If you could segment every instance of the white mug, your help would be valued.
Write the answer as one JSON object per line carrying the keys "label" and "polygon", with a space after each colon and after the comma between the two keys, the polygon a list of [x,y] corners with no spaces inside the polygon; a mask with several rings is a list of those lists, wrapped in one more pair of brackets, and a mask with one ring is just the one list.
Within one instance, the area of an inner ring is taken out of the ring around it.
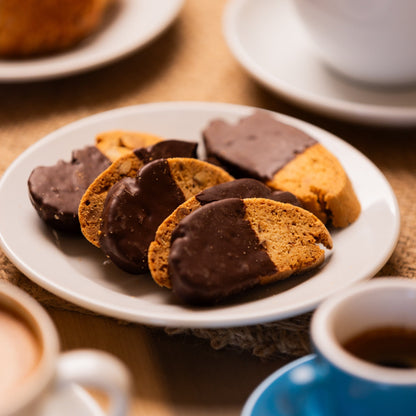
{"label": "white mug", "polygon": [[306,30],[318,55],[331,67],[341,74],[361,82],[382,85],[394,86],[416,82],[416,49],[414,45],[416,37],[416,1],[412,0],[293,0],[300,19],[303,23]]}
{"label": "white mug", "polygon": [[95,350],[77,350],[60,354],[58,335],[54,325],[48,314],[36,301],[23,291],[6,282],[0,282],[0,364],[2,368],[0,375],[0,416],[41,416],[48,400],[75,382],[87,387],[92,387],[104,392],[109,397],[110,405],[109,416],[123,416],[127,414],[129,400],[131,377],[124,364],[110,354]]}

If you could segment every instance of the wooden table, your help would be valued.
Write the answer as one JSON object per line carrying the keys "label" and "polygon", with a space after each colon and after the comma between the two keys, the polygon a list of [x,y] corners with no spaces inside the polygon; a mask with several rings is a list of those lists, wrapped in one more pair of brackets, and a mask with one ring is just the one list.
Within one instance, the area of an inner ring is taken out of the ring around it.
{"label": "wooden table", "polygon": [[[249,394],[263,379],[290,359],[261,360],[247,352],[229,349],[217,351],[210,347],[207,342],[188,335],[171,336],[158,329],[148,328],[137,325],[123,325],[112,319],[53,309],[49,311],[59,330],[64,351],[79,348],[96,348],[112,353],[121,359],[131,370],[134,382],[133,399],[130,415],[135,416],[148,415],[154,416],[204,416],[213,415],[230,416],[239,415],[242,407]],[[96,397],[103,403],[102,397]]]}
{"label": "wooden table", "polygon": [[[257,106],[288,114],[313,123],[343,138],[364,153],[379,166],[395,190],[402,212],[402,235],[397,249],[389,262],[380,273],[416,277],[416,206],[414,194],[416,187],[416,130],[368,127],[330,119],[298,108],[264,90],[245,73],[231,55],[222,36],[221,19],[225,0],[187,0],[178,19],[164,34],[145,48],[129,57],[98,70],[63,79],[25,84],[0,84],[0,143],[1,149],[0,174],[24,150],[45,135],[66,124],[92,114],[123,106],[150,102],[190,100],[234,103]],[[131,369],[134,379],[134,395],[130,415],[171,416],[237,416],[250,393],[265,377],[293,358],[289,357],[262,360],[244,349],[228,348],[217,351],[207,341],[188,335],[167,335],[163,330],[119,322],[113,319],[72,310],[63,302],[28,282],[24,288],[45,305],[57,326],[64,350],[79,348],[98,348],[116,355]],[[24,279],[3,255],[0,264],[0,277],[22,285]]]}

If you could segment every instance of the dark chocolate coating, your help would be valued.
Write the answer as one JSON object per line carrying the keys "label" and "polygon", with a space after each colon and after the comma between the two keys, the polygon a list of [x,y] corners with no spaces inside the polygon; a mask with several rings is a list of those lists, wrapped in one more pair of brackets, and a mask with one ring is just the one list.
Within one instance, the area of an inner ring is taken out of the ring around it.
{"label": "dark chocolate coating", "polygon": [[136,178],[124,178],[113,186],[110,190],[105,201],[100,239],[100,247],[113,262],[122,269],[131,273],[142,273],[148,271],[147,255],[149,244],[153,241],[157,228],[166,217],[179,205],[185,201],[183,193],[171,176],[169,165],[166,159],[158,159],[144,166],[139,172]]}
{"label": "dark chocolate coating", "polygon": [[264,111],[257,111],[252,115],[241,119],[237,124],[233,125],[221,120],[213,120],[203,132],[204,143],[206,148],[207,160],[215,161],[226,170],[235,177],[252,177],[264,181],[271,180],[278,171],[298,155],[317,142],[311,137],[299,129],[280,122]]}
{"label": "dark chocolate coating", "polygon": [[32,203],[41,218],[48,224],[56,229],[71,232],[80,232],[80,227],[78,217],[78,208],[81,198],[88,187],[95,179],[99,174],[109,167],[111,162],[94,146],[89,146],[72,152],[72,158],[70,162],[60,160],[54,166],[43,166],[35,168],[28,179],[29,195]]}
{"label": "dark chocolate coating", "polygon": [[156,159],[178,157],[196,158],[197,154],[197,142],[192,142],[172,139],[170,140],[165,140],[144,148],[139,148],[134,150],[135,155],[145,163],[148,163]]}
{"label": "dark chocolate coating", "polygon": [[289,192],[285,191],[273,191],[268,199],[272,199],[279,202],[286,203],[297,206],[301,208],[305,208],[304,207],[301,201],[293,194]]}
{"label": "dark chocolate coating", "polygon": [[245,219],[245,206],[243,201],[236,197],[208,203],[184,218],[174,230],[171,240],[171,248],[168,263],[173,292],[186,303],[198,305],[211,304],[219,301],[225,297],[258,284],[261,276],[271,275],[276,272],[276,268],[265,250],[261,245],[256,234]]}
{"label": "dark chocolate coating", "polygon": [[196,198],[201,205],[205,205],[212,202],[228,198],[238,198],[242,199],[247,198],[266,198],[302,207],[301,202],[294,195],[289,192],[279,191],[273,191],[267,186],[258,180],[249,178],[236,179],[236,180],[223,183],[206,189],[196,195]]}

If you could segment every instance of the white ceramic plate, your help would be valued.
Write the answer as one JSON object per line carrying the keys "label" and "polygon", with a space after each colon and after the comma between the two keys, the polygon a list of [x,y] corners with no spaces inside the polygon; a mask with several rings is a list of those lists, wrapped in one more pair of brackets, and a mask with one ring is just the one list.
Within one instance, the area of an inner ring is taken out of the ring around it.
{"label": "white ceramic plate", "polygon": [[357,122],[373,124],[401,126],[416,125],[416,86],[398,89],[378,89],[352,83],[332,72],[316,57],[307,35],[299,22],[293,5],[290,0],[229,0],[224,16],[224,32],[229,48],[243,68],[260,83],[276,94],[304,107],[331,116]]}
{"label": "white ceramic plate", "polygon": [[17,60],[9,59],[0,59],[0,82],[22,82],[49,79],[70,75],[99,67],[122,58],[147,44],[167,28],[177,16],[183,4],[183,0],[119,0],[116,7],[114,7],[99,31],[90,36],[77,46],[67,51],[42,57]]}
{"label": "white ceramic plate", "polygon": [[312,310],[327,296],[353,283],[373,276],[388,260],[396,244],[399,231],[399,212],[396,199],[386,179],[376,167],[358,151],[342,140],[310,124],[282,115],[275,115],[278,119],[303,129],[321,142],[340,159],[351,179],[362,206],[362,212],[358,220],[347,228],[333,233],[334,250],[325,267],[311,277],[297,277],[266,287],[258,288],[223,305],[210,308],[195,308],[184,306],[177,302],[169,290],[158,287],[148,275],[137,276],[124,273],[106,262],[102,253],[81,237],[65,237],[51,232],[38,217],[28,198],[27,181],[32,169],[40,165],[54,165],[59,158],[69,160],[72,150],[94,143],[94,137],[99,132],[114,129],[149,131],[166,138],[199,139],[202,130],[210,120],[219,117],[235,122],[241,117],[252,113],[253,108],[228,104],[182,102],[169,102],[127,107],[95,115],[71,124],[54,132],[27,149],[9,168],[0,182],[0,243],[6,254],[19,269],[36,283],[62,298],[99,313],[127,320],[161,326],[208,327],[226,327],[261,323],[280,319]]}
{"label": "white ceramic plate", "polygon": [[45,402],[45,406],[42,410],[42,416],[88,416],[105,416],[98,405],[89,394],[84,389],[77,385],[73,384],[56,393],[53,397]]}

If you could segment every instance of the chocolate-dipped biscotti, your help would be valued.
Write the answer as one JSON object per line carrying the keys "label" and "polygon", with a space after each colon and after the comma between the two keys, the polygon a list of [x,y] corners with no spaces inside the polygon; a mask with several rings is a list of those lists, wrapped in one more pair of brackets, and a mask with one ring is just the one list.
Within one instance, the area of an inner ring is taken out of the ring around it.
{"label": "chocolate-dipped biscotti", "polygon": [[169,275],[173,292],[186,303],[200,305],[212,304],[218,302],[231,295],[258,285],[268,284],[317,267],[324,261],[325,251],[319,244],[332,249],[332,241],[329,232],[320,220],[310,212],[293,205],[262,198],[241,199],[237,198],[229,198],[205,205],[183,218],[173,232],[168,260]]}
{"label": "chocolate-dipped biscotti", "polygon": [[274,191],[261,182],[254,179],[247,178],[243,178],[232,181],[223,183],[206,189],[186,201],[175,209],[161,224],[158,228],[154,240],[149,246],[148,259],[149,267],[152,277],[157,284],[171,289],[171,283],[168,268],[168,260],[171,244],[171,239],[172,233],[182,219],[197,209],[203,206],[213,202],[228,198],[266,198],[301,206],[300,201],[292,194],[288,192]]}
{"label": "chocolate-dipped biscotti", "polygon": [[302,201],[304,207],[313,213],[326,224],[331,224],[335,227],[345,227],[356,220],[359,215],[361,208],[351,183],[344,169],[336,157],[312,137],[299,129],[280,122],[266,111],[257,111],[253,115],[243,118],[236,124],[230,124],[223,120],[214,120],[202,131],[208,160],[221,166],[236,177],[252,177],[260,180],[273,188],[290,192]]}
{"label": "chocolate-dipped biscotti", "polygon": [[108,168],[111,162],[98,149],[93,146],[87,146],[85,148],[73,151],[71,162],[60,160],[53,166],[39,166],[32,171],[28,181],[29,194],[31,202],[39,215],[48,225],[58,230],[73,232],[80,232],[80,227],[78,217],[78,208],[81,198],[88,187],[101,172]]}
{"label": "chocolate-dipped biscotti", "polygon": [[109,189],[116,183],[125,177],[135,177],[140,169],[146,164],[151,162],[156,159],[177,157],[196,158],[196,152],[197,144],[193,142],[177,140],[165,140],[147,147],[143,147],[130,151],[117,159],[103,172],[95,179],[85,192],[81,199],[79,206],[78,213],[81,230],[87,240],[97,247],[99,247],[99,237],[103,215],[104,205]]}
{"label": "chocolate-dipped biscotti", "polygon": [[158,227],[167,216],[179,205],[204,189],[234,179],[222,169],[206,162],[189,158],[156,159],[139,170],[136,178],[125,177],[111,187],[104,204],[101,231],[99,241],[100,247],[109,258],[120,268],[131,273],[142,273],[148,271],[148,265],[147,256],[149,245],[153,240]]}

